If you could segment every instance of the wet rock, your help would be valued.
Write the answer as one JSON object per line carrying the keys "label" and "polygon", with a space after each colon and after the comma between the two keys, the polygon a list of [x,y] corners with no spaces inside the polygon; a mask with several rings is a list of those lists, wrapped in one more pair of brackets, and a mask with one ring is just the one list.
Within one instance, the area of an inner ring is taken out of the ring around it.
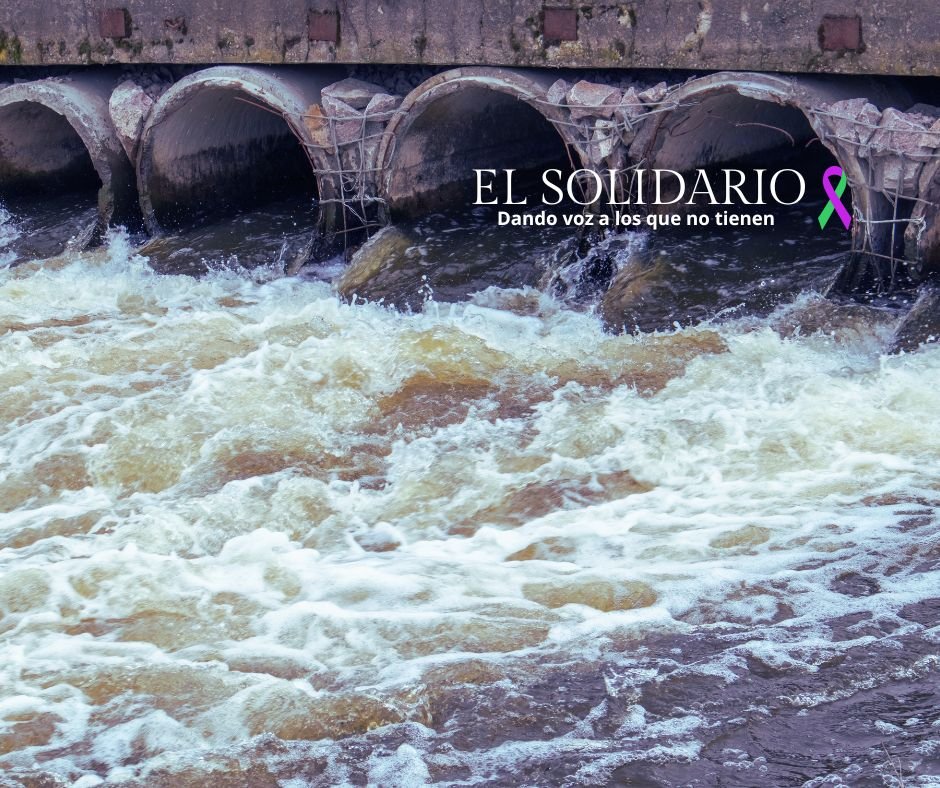
{"label": "wet rock", "polygon": [[645,255],[637,254],[620,268],[602,299],[599,309],[602,319],[607,326],[614,329],[620,329],[624,326],[627,316],[638,309],[646,300],[651,298],[671,302],[675,302],[675,295],[671,289],[669,277],[671,270],[666,258],[660,257],[651,265]]}
{"label": "wet rock", "polygon": [[769,529],[759,526],[749,525],[732,531],[723,533],[710,541],[709,545],[714,548],[722,549],[745,548],[755,547],[766,542],[770,539],[771,533]]}
{"label": "wet rock", "polygon": [[531,543],[525,547],[507,556],[505,561],[528,561],[532,560],[555,561],[561,561],[570,560],[577,552],[577,543],[573,540],[562,537],[549,537]]}
{"label": "wet rock", "polygon": [[616,270],[617,264],[609,244],[605,244],[605,234],[599,228],[582,228],[576,236],[566,239],[557,248],[553,260],[548,263],[546,273],[542,278],[540,286],[558,298],[584,299],[607,289]]}
{"label": "wet rock", "polygon": [[597,84],[582,80],[577,83],[568,91],[566,98],[573,120],[579,120],[590,117],[612,118],[615,111],[619,105],[622,97],[621,91],[614,86]]}
{"label": "wet rock", "polygon": [[350,107],[359,110],[365,109],[376,95],[384,92],[380,86],[354,78],[347,78],[324,88],[321,92],[324,103],[328,100],[337,100]]}
{"label": "wet rock", "polygon": [[922,344],[937,342],[940,338],[940,286],[934,285],[928,285],[921,288],[920,293],[914,305],[908,314],[902,320],[895,332],[891,346],[891,352],[908,351],[916,350]]}
{"label": "wet rock", "polygon": [[898,316],[893,311],[871,305],[817,296],[811,299],[803,300],[777,311],[771,318],[771,326],[783,337],[804,336],[820,333],[827,335],[836,342],[856,342],[869,335],[874,328],[880,329],[896,322]]}
{"label": "wet rock", "polygon": [[404,257],[408,249],[414,245],[414,239],[396,226],[390,225],[380,230],[358,250],[336,284],[337,291],[344,297],[350,297],[355,294],[368,298],[374,296],[368,284],[383,271],[395,267]]}
{"label": "wet rock", "polygon": [[850,571],[841,573],[831,582],[830,587],[834,592],[853,597],[863,597],[877,594],[880,590],[880,586],[876,578]]}
{"label": "wet rock", "polygon": [[154,103],[154,99],[140,86],[132,80],[124,80],[113,90],[109,102],[109,113],[115,130],[123,148],[132,162],[136,160],[137,147],[141,136],[141,131]]}

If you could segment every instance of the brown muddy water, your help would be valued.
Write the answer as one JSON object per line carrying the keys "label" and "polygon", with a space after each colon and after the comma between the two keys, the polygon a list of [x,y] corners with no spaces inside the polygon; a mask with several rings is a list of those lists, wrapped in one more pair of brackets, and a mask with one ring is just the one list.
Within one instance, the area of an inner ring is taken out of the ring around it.
{"label": "brown muddy water", "polygon": [[[889,307],[831,302],[819,296],[846,250],[799,216],[765,237],[619,237],[605,249],[610,290],[591,291],[582,261],[558,270],[560,237],[456,224],[444,215],[401,230],[412,238],[370,287],[386,304],[339,298],[328,281],[340,268],[322,265],[294,278],[278,275],[288,216],[261,268],[210,258],[200,276],[160,273],[118,232],[104,248],[0,269],[0,785],[7,786],[521,786],[923,786],[940,784],[940,432],[940,348],[884,355],[898,313]],[[207,257],[185,237],[163,248],[178,261]]]}

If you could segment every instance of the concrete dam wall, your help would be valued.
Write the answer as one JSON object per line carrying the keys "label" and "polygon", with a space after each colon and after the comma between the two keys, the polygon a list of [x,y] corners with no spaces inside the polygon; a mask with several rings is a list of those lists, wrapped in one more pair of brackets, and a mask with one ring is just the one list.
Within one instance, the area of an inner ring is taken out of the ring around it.
{"label": "concrete dam wall", "polygon": [[807,159],[838,166],[847,178],[853,253],[836,286],[846,292],[891,288],[899,279],[921,282],[940,267],[940,175],[940,37],[932,1],[919,0],[899,9],[881,2],[712,3],[464,2],[443,4],[406,0],[365,4],[317,0],[304,4],[105,3],[0,4],[0,143],[0,195],[69,194],[88,208],[79,243],[94,246],[109,225],[123,225],[160,238],[292,195],[312,203],[309,243],[288,268],[357,244],[397,217],[418,217],[441,205],[469,206],[474,169],[618,171],[607,198],[629,195],[637,170],[658,168],[686,174],[704,168]]}
{"label": "concrete dam wall", "polygon": [[144,227],[154,237],[190,227],[294,193],[315,200],[310,255],[322,254],[366,235],[398,216],[415,216],[444,204],[469,205],[473,198],[467,191],[474,169],[537,168],[560,162],[565,168],[629,173],[632,168],[661,168],[679,172],[743,162],[784,160],[809,149],[838,165],[847,176],[853,214],[853,261],[839,281],[845,291],[888,286],[900,271],[918,282],[940,266],[940,231],[937,224],[938,163],[940,159],[940,108],[917,100],[909,82],[894,79],[723,72],[672,79],[670,72],[579,72],[478,66],[439,70],[426,78],[411,76],[412,89],[400,94],[401,76],[393,69],[375,71],[376,82],[349,77],[337,66],[222,66],[195,69],[181,78],[115,69],[73,71],[69,75],[15,81],[0,90],[0,192],[7,194],[55,189],[79,192],[97,210],[84,242],[94,244],[109,223]]}

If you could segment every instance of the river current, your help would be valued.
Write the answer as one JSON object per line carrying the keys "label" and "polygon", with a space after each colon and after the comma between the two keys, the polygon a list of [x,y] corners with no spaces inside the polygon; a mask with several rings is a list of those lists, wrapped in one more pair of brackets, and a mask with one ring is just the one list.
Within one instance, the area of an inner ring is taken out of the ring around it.
{"label": "river current", "polygon": [[[415,269],[393,280],[403,299],[339,298],[321,269],[286,278],[277,267],[210,266],[204,273],[161,273],[118,232],[101,249],[10,265],[0,278],[0,785],[148,786],[519,785],[923,786],[940,784],[940,432],[940,347],[885,354],[898,313],[883,305],[842,304],[819,295],[836,264],[800,230],[773,236],[774,261],[761,268],[759,248],[698,238],[663,245],[655,279],[634,278],[604,298],[567,299],[513,258],[518,287],[483,269],[462,291],[428,273],[539,250],[448,227],[446,217],[416,227]],[[18,235],[5,216],[4,239]]]}

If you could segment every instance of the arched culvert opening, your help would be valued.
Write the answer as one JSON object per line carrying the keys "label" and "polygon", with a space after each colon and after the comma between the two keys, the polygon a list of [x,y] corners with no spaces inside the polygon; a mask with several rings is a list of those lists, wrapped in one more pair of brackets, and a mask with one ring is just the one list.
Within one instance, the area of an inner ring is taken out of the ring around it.
{"label": "arched culvert opening", "polygon": [[64,116],[39,103],[24,101],[0,106],[0,190],[4,196],[16,197],[20,195],[47,195],[69,191],[83,191],[91,194],[94,200],[101,183],[84,143],[79,135]]}
{"label": "arched culvert opening", "polygon": [[[392,225],[358,251],[340,285],[341,292],[413,306],[432,293],[435,300],[459,300],[488,286],[515,287],[534,285],[561,254],[560,247],[578,231],[560,221],[555,225],[499,226],[499,211],[532,220],[544,209],[542,175],[547,168],[561,170],[563,182],[572,169],[584,166],[585,158],[564,111],[546,101],[546,94],[557,75],[481,67],[453,69],[436,75],[408,93],[386,130],[378,150],[379,192]],[[475,206],[477,191],[476,169],[497,171],[484,179],[494,187],[485,191],[485,199],[497,200],[499,205]],[[529,199],[526,206],[507,206],[505,169],[513,169],[512,190],[513,200]],[[579,206],[561,205],[544,213],[577,212]]]}
{"label": "arched culvert opening", "polygon": [[[649,237],[649,269],[639,274],[628,266],[613,283],[604,303],[607,320],[621,326],[659,327],[711,317],[722,310],[742,304],[750,311],[767,311],[796,292],[807,289],[826,291],[853,259],[855,248],[883,252],[881,225],[859,221],[858,216],[881,220],[887,207],[866,184],[866,174],[855,157],[847,155],[818,128],[810,108],[845,97],[791,78],[757,74],[717,74],[687,82],[669,93],[638,135],[630,150],[632,160],[647,170],[673,170],[684,175],[686,194],[673,205],[650,207],[652,212],[670,217],[678,226],[661,224]],[[817,218],[828,201],[821,180],[829,166],[841,167],[849,182],[840,202],[854,219],[849,231],[834,214],[822,229]],[[678,181],[667,174],[664,178],[663,200],[672,201],[678,194]],[[696,187],[702,170],[715,193],[715,205],[708,191]],[[739,193],[726,187],[740,180],[733,170],[746,175]]]}
{"label": "arched culvert opening", "polygon": [[[379,153],[383,176],[382,192],[392,219],[412,218],[444,208],[470,209],[476,197],[476,169],[513,170],[513,195],[517,200],[528,196],[532,204],[540,203],[542,171],[555,167],[569,173],[573,160],[580,166],[580,154],[566,118],[544,99],[552,77],[502,69],[469,68],[443,72],[419,86],[403,102],[399,116],[391,121]],[[505,179],[497,178],[491,196],[505,202]]]}
{"label": "arched culvert opening", "polygon": [[19,260],[58,254],[69,245],[84,247],[98,242],[110,222],[134,226],[140,223],[132,169],[111,124],[107,104],[113,80],[95,75],[82,75],[66,80],[53,79],[17,84],[0,90],[0,198],[18,229],[13,251]]}
{"label": "arched culvert opening", "polygon": [[[793,81],[789,79],[757,74],[718,74],[689,82],[672,91],[638,136],[631,148],[631,157],[649,168],[669,169],[694,176],[698,168],[708,170],[743,169],[749,174],[758,169],[766,171],[765,187],[776,170],[795,169],[804,176],[807,202],[819,196],[822,172],[830,165],[842,166],[851,184],[864,184],[864,178],[857,161],[838,156],[838,151],[821,140],[807,113],[806,98],[798,98]],[[759,179],[749,178],[742,191],[751,200],[757,200],[756,188]],[[766,187],[762,195],[765,202],[774,203]],[[842,200],[851,199],[855,190],[850,188]],[[782,175],[777,184],[786,183]]]}
{"label": "arched culvert opening", "polygon": [[[199,71],[178,82],[157,101],[143,131],[138,162],[140,202],[146,224],[153,234],[159,236],[215,227],[227,228],[200,236],[191,246],[203,240],[208,248],[196,249],[197,255],[245,251],[253,244],[278,246],[278,240],[250,228],[249,214],[272,207],[290,217],[284,226],[296,226],[295,241],[302,236],[309,242],[299,253],[309,253],[310,243],[331,227],[334,204],[327,201],[336,194],[329,179],[317,174],[331,170],[326,155],[310,138],[302,120],[312,105],[320,103],[320,89],[337,80],[337,74],[331,70],[305,71],[254,67],[222,66]],[[246,226],[244,236],[225,248],[219,246],[220,237],[230,237],[235,226]]]}

